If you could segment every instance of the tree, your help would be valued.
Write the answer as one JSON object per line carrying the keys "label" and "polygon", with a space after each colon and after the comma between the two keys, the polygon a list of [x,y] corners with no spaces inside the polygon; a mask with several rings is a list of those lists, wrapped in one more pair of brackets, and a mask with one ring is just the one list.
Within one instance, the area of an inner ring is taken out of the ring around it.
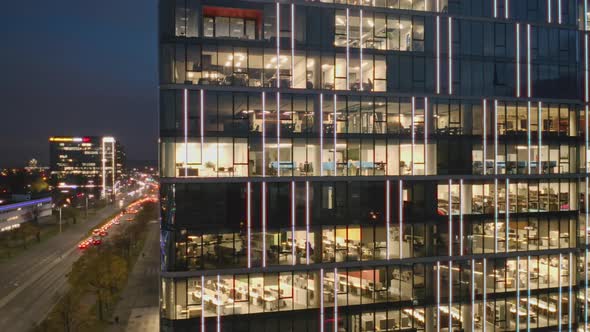
{"label": "tree", "polygon": [[62,217],[64,220],[71,219],[74,225],[75,223],[76,225],[77,218],[79,214],[79,210],[73,207],[67,207],[62,209]]}
{"label": "tree", "polygon": [[118,290],[122,289],[127,279],[128,265],[126,260],[120,256],[115,254],[112,248],[107,247],[103,249],[95,248],[89,251],[75,263],[69,276],[69,281],[72,287],[78,287],[94,293],[97,299],[97,317],[100,321],[104,320],[105,314],[114,300],[114,296]]}
{"label": "tree", "polygon": [[129,262],[130,262],[131,258],[131,253],[132,243],[131,239],[127,234],[123,233],[124,234],[118,234],[114,236],[112,240],[113,248],[123,257]]}
{"label": "tree", "polygon": [[22,241],[23,248],[26,249],[27,247],[27,241],[29,237],[37,235],[39,232],[39,228],[31,223],[30,222],[26,222],[19,225],[21,226],[15,230],[16,237]]}
{"label": "tree", "polygon": [[81,293],[70,290],[65,293],[61,296],[56,293],[55,297],[59,299],[53,310],[47,318],[37,325],[33,327],[33,331],[38,332],[42,332],[63,331],[67,332],[84,331],[86,326],[90,326],[93,319],[88,313],[88,308],[82,305]]}
{"label": "tree", "polygon": [[41,177],[37,177],[31,182],[30,187],[31,192],[34,193],[46,192],[47,191],[49,186],[47,182]]}
{"label": "tree", "polygon": [[56,310],[59,319],[64,332],[68,332],[73,331],[75,322],[74,321],[74,317],[73,312],[78,304],[72,293],[67,292],[63,297],[58,304]]}

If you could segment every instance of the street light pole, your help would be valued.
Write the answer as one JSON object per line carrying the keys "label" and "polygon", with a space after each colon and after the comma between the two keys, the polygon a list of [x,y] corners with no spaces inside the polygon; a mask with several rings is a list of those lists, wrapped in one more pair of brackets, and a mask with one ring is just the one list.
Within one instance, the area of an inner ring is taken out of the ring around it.
{"label": "street light pole", "polygon": [[59,231],[61,234],[62,230],[62,208],[60,205],[59,210]]}
{"label": "street light pole", "polygon": [[88,214],[88,195],[86,192],[85,197],[85,217],[87,220]]}

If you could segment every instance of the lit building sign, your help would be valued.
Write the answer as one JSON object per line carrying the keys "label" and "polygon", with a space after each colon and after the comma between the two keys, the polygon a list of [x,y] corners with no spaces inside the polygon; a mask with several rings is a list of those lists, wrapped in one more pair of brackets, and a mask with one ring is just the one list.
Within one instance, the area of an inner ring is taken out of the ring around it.
{"label": "lit building sign", "polygon": [[50,142],[86,142],[84,143],[90,142],[90,138],[88,137],[50,137]]}

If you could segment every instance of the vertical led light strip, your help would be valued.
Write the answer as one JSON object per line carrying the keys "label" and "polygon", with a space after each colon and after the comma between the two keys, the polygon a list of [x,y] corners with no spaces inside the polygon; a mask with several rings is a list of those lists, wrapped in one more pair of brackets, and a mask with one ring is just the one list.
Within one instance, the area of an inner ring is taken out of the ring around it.
{"label": "vertical led light strip", "polygon": [[586,173],[585,182],[585,186],[584,190],[585,196],[584,202],[585,212],[585,244],[587,247],[590,243],[589,243],[590,238],[589,234],[590,230],[590,222],[588,209],[590,204],[589,205],[590,199],[588,198],[589,188],[589,179],[587,174]]}
{"label": "vertical led light strip", "polygon": [[291,76],[291,88],[295,88],[295,73],[296,75],[295,66],[295,59],[294,61],[295,53],[295,26],[294,22],[295,18],[295,8],[294,4],[291,4]]}
{"label": "vertical led light strip", "polygon": [[531,128],[531,103],[529,100],[527,103],[527,174],[531,175],[531,148],[532,150],[531,143],[531,135],[532,137]]}
{"label": "vertical led light strip", "polygon": [[112,179],[112,191],[115,198],[116,198],[116,188],[115,184],[116,170],[116,164],[115,159],[116,155],[116,151],[115,140],[111,141],[111,154],[112,152],[111,159]]}
{"label": "vertical led light strip", "polygon": [[295,181],[291,181],[291,221],[292,241],[291,245],[292,251],[292,266],[296,265],[296,249],[295,239],[296,217],[295,209],[296,205],[295,203],[296,191],[296,186]]}
{"label": "vertical led light strip", "polygon": [[497,0],[494,0],[493,3],[494,9],[493,7],[493,12],[494,18],[497,18],[498,14],[498,9]]}
{"label": "vertical led light strip", "polygon": [[402,251],[403,247],[402,243],[403,237],[403,181],[399,179],[399,258],[402,259],[403,257],[403,253]]}
{"label": "vertical led light strip", "polygon": [[266,103],[265,92],[262,92],[262,177],[266,177],[266,123]]}
{"label": "vertical led light strip", "polygon": [[483,154],[483,175],[487,175],[487,118],[487,100],[483,98],[483,148],[482,146]]}
{"label": "vertical led light strip", "polygon": [[499,212],[498,205],[498,181],[497,176],[494,180],[494,253],[498,253],[498,216]]}
{"label": "vertical led light strip", "polygon": [[361,8],[360,13],[360,24],[359,29],[360,27],[359,54],[360,60],[359,75],[360,79],[359,90],[363,91],[363,62],[363,11]]}
{"label": "vertical led light strip", "polygon": [[411,100],[411,175],[414,175],[414,160],[415,140],[415,120],[414,122],[415,114],[415,97],[412,97]]}
{"label": "vertical led light strip", "polygon": [[483,316],[482,322],[483,332],[486,332],[487,328],[486,324],[487,320],[487,316],[486,312],[487,306],[487,263],[486,258],[483,258],[483,312],[482,316]]}
{"label": "vertical led light strip", "polygon": [[452,308],[452,300],[453,296],[452,281],[453,277],[452,274],[452,261],[449,260],[448,265],[449,276],[448,277],[449,298],[448,307],[449,312],[448,327],[448,331],[453,331]]}
{"label": "vertical led light strip", "polygon": [[338,270],[335,266],[334,271],[334,295],[333,293],[334,299],[334,332],[338,332],[338,287],[337,283],[339,282],[338,271]]}
{"label": "vertical led light strip", "polygon": [[590,158],[590,133],[587,131],[590,129],[588,117],[590,114],[590,109],[587,104],[585,108],[584,106],[584,126],[585,136],[584,141],[585,139],[586,153],[586,173],[590,173],[590,164],[588,158],[589,156]]}
{"label": "vertical led light strip", "polygon": [[542,120],[541,122],[542,116],[542,103],[539,101],[537,105],[538,118],[538,133],[537,146],[538,144],[537,151],[538,149],[537,156],[538,154],[537,161],[537,172],[539,175],[542,174],[541,160],[542,144]]}
{"label": "vertical led light strip", "polygon": [[200,101],[199,99],[200,107],[200,124],[201,154],[201,163],[203,163],[204,153],[204,138],[205,134],[204,123],[204,98],[205,98],[204,94],[204,90],[200,90]]}
{"label": "vertical led light strip", "polygon": [[506,220],[505,233],[505,251],[508,252],[509,250],[509,241],[510,221],[510,213],[509,209],[510,205],[509,198],[509,181],[508,177],[505,181],[506,188],[505,189],[506,202],[505,215]]}
{"label": "vertical led light strip", "polygon": [[347,40],[346,47],[346,86],[345,90],[350,90],[349,79],[350,56],[350,31],[349,27],[350,19],[350,11],[348,7],[346,10],[346,36]]}
{"label": "vertical led light strip", "polygon": [[[584,74],[585,84],[584,89],[585,101],[587,104],[590,100],[590,95],[589,90],[590,92],[589,83],[589,57],[590,57],[588,45],[588,35],[589,34],[585,33],[584,40],[584,51],[585,49],[584,56]],[[588,15],[584,15],[585,17]]]}
{"label": "vertical led light strip", "polygon": [[390,180],[386,180],[386,252],[386,259],[389,260],[390,258],[390,229],[391,217],[390,196]]}
{"label": "vertical led light strip", "polygon": [[[585,173],[586,171],[585,180],[585,198],[584,202],[585,206],[585,247],[586,245],[585,254],[585,264],[584,268],[585,272],[585,301],[584,305],[585,315],[585,330],[588,323],[588,281],[588,251],[587,247],[590,243],[589,231],[590,229],[590,214],[589,210],[590,206],[590,200],[589,195],[590,191],[589,186],[590,183],[588,175],[590,171],[590,164],[589,159],[590,155],[589,150],[590,150],[589,113],[590,109],[587,103],[584,108],[585,112],[585,124],[584,122],[585,130]],[[588,35],[587,34],[585,37],[585,64],[586,69],[585,74],[586,83],[585,92],[585,98],[588,103]],[[587,1],[585,1],[585,9],[587,9]],[[585,19],[587,16],[587,10],[584,14]]]}
{"label": "vertical led light strip", "polygon": [[532,94],[532,90],[531,71],[531,28],[530,24],[527,24],[527,55],[526,53],[527,59],[527,97],[531,98]]}
{"label": "vertical led light strip", "polygon": [[562,24],[562,0],[557,0],[558,22],[558,24]]}
{"label": "vertical led light strip", "polygon": [[509,0],[505,0],[504,8],[505,10],[505,19],[508,19],[509,17]]}
{"label": "vertical led light strip", "polygon": [[437,313],[437,332],[440,332],[440,316],[441,298],[440,294],[441,290],[440,283],[441,279],[440,272],[440,263],[441,262],[437,261],[436,266],[436,286],[437,290],[436,294],[436,299],[437,307],[436,305]]}
{"label": "vertical led light strip", "polygon": [[320,269],[320,332],[324,332],[325,317],[324,316],[324,268]]}
{"label": "vertical led light strip", "polygon": [[440,16],[437,16],[436,19],[436,93],[440,95],[440,83],[441,74],[440,53]]}
{"label": "vertical led light strip", "polygon": [[463,257],[464,249],[464,235],[463,214],[463,179],[460,179],[459,184],[459,223],[460,231],[459,229],[460,237],[460,251],[459,255]]}
{"label": "vertical led light strip", "polygon": [[305,245],[306,259],[306,264],[309,265],[310,263],[309,243],[310,221],[310,212],[309,191],[309,181],[305,181],[305,197],[306,201],[305,206],[306,230],[306,241]]}
{"label": "vertical led light strip", "polygon": [[552,2],[551,0],[547,0],[547,14],[548,12],[547,19],[548,23],[552,23]]}
{"label": "vertical led light strip", "polygon": [[276,94],[276,118],[277,124],[276,122],[277,140],[277,145],[276,149],[277,153],[277,176],[281,177],[281,169],[280,164],[281,166],[280,152],[281,138],[280,131],[281,133],[280,103],[280,94],[278,91]]}
{"label": "vertical led light strip", "polygon": [[[184,118],[184,176],[187,177],[188,175],[188,90],[184,88],[183,92],[184,92],[183,96]],[[202,148],[201,150],[201,155],[202,153]],[[103,150],[104,152],[104,148],[103,146]],[[103,158],[104,160],[104,155]],[[104,165],[103,168],[104,170]],[[104,175],[103,178],[104,180]]]}
{"label": "vertical led light strip", "polygon": [[280,67],[281,63],[280,58],[280,5],[277,1],[276,6],[276,87],[280,89]]}
{"label": "vertical led light strip", "polygon": [[333,144],[334,148],[333,155],[333,170],[334,174],[332,175],[336,176],[337,166],[337,149],[336,151],[337,145],[337,118],[336,120],[337,112],[337,96],[338,95],[334,94],[333,101]]}
{"label": "vertical led light strip", "polygon": [[572,331],[572,325],[574,310],[573,305],[574,307],[574,299],[572,294],[573,274],[575,270],[574,271],[573,262],[573,255],[570,251],[569,255],[568,266],[568,286],[569,284],[568,291],[568,331]]}
{"label": "vertical led light strip", "polygon": [[530,254],[527,258],[527,299],[526,303],[527,307],[527,331],[530,331],[530,325],[531,327],[530,320],[531,311],[530,304],[530,297],[531,293],[530,278],[531,265]]}
{"label": "vertical led light strip", "polygon": [[[516,320],[516,331],[520,331],[520,256],[516,256],[516,317],[518,317]],[[506,243],[508,243],[508,240],[506,240]],[[508,195],[505,196],[508,197]],[[527,286],[528,288],[528,283]]]}
{"label": "vertical led light strip", "polygon": [[[494,175],[498,175],[498,165],[497,161],[498,157],[498,101],[494,99]],[[497,200],[495,203],[497,204]]]}
{"label": "vertical led light strip", "polygon": [[586,239],[584,254],[584,296],[585,301],[584,302],[584,322],[586,327],[588,324],[588,176],[586,173],[586,191],[584,197],[586,211],[585,216],[585,227],[584,231]]}
{"label": "vertical led light strip", "polygon": [[[217,326],[217,332],[221,332],[220,318],[221,314],[221,307],[220,305],[216,305],[217,313],[216,311],[217,317],[216,316]],[[218,286],[216,292],[217,303],[222,303],[221,300],[221,288]],[[220,284],[220,276],[218,273],[217,278],[217,285],[221,285]],[[204,294],[204,289],[202,289],[202,293]]]}
{"label": "vertical led light strip", "polygon": [[[452,206],[452,190],[451,192],[452,185],[452,181],[450,178],[448,181],[448,199],[449,197],[448,204],[448,235],[449,239],[448,248],[448,254],[449,256],[453,256],[452,248],[453,236],[452,217],[453,213]],[[450,267],[449,269],[449,273],[451,273]]]}
{"label": "vertical led light strip", "polygon": [[588,0],[584,0],[583,6],[584,18],[584,26],[583,30],[587,31],[588,29],[588,14],[587,16],[588,10]]}
{"label": "vertical led light strip", "polygon": [[320,98],[320,117],[319,122],[320,132],[319,136],[320,142],[320,176],[324,176],[323,158],[324,142],[324,138],[323,140],[324,134],[323,113],[323,95],[321,92],[319,96]]}
{"label": "vertical led light strip", "polygon": [[[588,326],[588,246],[584,251],[584,324],[584,329],[586,329],[585,327]],[[586,228],[586,234],[588,234],[588,228]],[[586,201],[588,201],[588,198],[586,198]],[[585,213],[588,214],[588,212]],[[587,177],[586,180],[588,179]]]}
{"label": "vertical led light strip", "polygon": [[586,174],[585,179],[585,221],[586,227],[585,236],[586,240],[585,243],[586,245],[590,244],[589,241],[589,235],[588,233],[590,228],[589,219],[589,210],[590,206],[589,201],[589,182],[588,173],[590,173],[590,163],[588,158],[590,157],[590,141],[589,124],[590,124],[589,115],[590,108],[587,104],[585,107],[585,124],[584,122],[585,130],[585,170]]}
{"label": "vertical led light strip", "polygon": [[[471,317],[475,317],[476,312],[475,311],[475,284],[476,286],[475,279],[475,260],[471,258],[471,304],[470,302],[471,308]],[[471,319],[471,331],[475,331],[475,319]]]}
{"label": "vertical led light strip", "polygon": [[428,175],[429,166],[428,168],[429,161],[428,158],[428,116],[428,97],[424,97],[424,175]]}
{"label": "vertical led light strip", "polygon": [[252,268],[251,259],[251,206],[251,182],[248,182],[247,185],[247,239],[247,256],[248,268]]}
{"label": "vertical led light strip", "polygon": [[[201,304],[201,331],[205,331],[205,304],[204,306],[202,302]],[[203,296],[205,293],[205,277],[203,276],[201,276],[201,298],[203,298]]]}
{"label": "vertical led light strip", "polygon": [[266,204],[267,206],[266,199],[266,182],[262,182],[262,248],[262,267],[266,267],[266,231],[267,217]]}
{"label": "vertical led light strip", "polygon": [[448,16],[448,72],[449,70],[448,77],[448,81],[449,86],[448,88],[449,94],[450,96],[453,92],[453,87],[452,85],[453,81],[453,77],[452,56],[452,18]]}
{"label": "vertical led light strip", "polygon": [[[103,199],[106,199],[106,149],[104,137],[101,143],[102,149],[101,154],[102,152],[101,164],[102,162],[102,195]],[[186,175],[186,156],[185,158],[185,177]],[[187,144],[185,142],[185,150],[186,148]]]}
{"label": "vertical led light strip", "polygon": [[562,255],[561,253],[559,254],[558,263],[558,304],[557,302],[558,308],[558,330],[561,331],[562,329],[562,306],[563,302],[562,295]]}
{"label": "vertical led light strip", "polygon": [[516,98],[520,98],[520,23],[516,23]]}

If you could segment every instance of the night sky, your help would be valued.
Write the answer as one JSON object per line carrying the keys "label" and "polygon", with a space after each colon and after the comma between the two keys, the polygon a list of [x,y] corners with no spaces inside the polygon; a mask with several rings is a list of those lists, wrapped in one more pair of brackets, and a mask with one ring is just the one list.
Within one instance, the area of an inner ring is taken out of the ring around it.
{"label": "night sky", "polygon": [[52,135],[112,135],[117,137],[127,149],[128,160],[157,160],[157,0],[114,0],[84,1],[76,0],[30,1],[0,1],[0,167],[21,166],[29,159],[35,157],[45,166],[48,162],[48,137]]}

